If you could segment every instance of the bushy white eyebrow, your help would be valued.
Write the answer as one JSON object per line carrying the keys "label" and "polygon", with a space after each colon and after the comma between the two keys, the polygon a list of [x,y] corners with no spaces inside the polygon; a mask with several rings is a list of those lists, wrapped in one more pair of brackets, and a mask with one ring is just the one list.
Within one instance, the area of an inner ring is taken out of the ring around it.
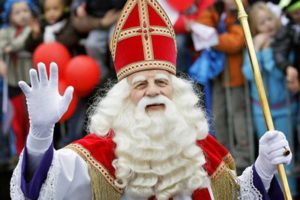
{"label": "bushy white eyebrow", "polygon": [[145,81],[146,79],[146,77],[141,75],[137,75],[139,76],[134,77],[131,83],[133,85],[138,82]]}
{"label": "bushy white eyebrow", "polygon": [[170,79],[166,74],[158,73],[160,74],[156,74],[155,77],[156,81],[158,79],[164,79],[169,81]]}
{"label": "bushy white eyebrow", "polygon": [[[139,82],[142,82],[147,80],[147,78],[146,77],[142,75],[137,75],[139,76],[135,76],[132,81],[131,84],[133,85]],[[154,79],[157,80],[165,80],[169,81],[171,79],[165,74],[159,73],[155,75]]]}

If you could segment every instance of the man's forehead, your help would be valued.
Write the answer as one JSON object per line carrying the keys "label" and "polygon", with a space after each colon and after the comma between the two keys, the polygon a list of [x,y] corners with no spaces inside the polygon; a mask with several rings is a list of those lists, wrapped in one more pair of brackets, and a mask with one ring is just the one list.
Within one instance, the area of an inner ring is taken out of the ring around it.
{"label": "man's forehead", "polygon": [[140,72],[133,74],[128,77],[129,82],[133,83],[135,82],[142,81],[146,80],[150,78],[159,79],[165,79],[169,80],[170,79],[170,75],[169,72],[162,70],[150,70],[148,71]]}

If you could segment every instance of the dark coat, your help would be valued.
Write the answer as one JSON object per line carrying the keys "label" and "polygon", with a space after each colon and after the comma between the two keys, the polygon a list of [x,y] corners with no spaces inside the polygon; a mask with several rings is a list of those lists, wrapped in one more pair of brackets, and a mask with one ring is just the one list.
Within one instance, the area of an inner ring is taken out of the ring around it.
{"label": "dark coat", "polygon": [[[83,35],[76,31],[72,24],[71,25],[71,20],[68,20],[65,26],[57,33],[56,34],[56,41],[62,44],[69,50],[72,55],[75,55],[79,53],[82,53],[83,49],[83,48],[79,43],[80,39],[85,37]],[[45,27],[45,24],[42,28],[41,34],[37,38],[33,38],[32,33],[30,36],[26,41],[25,44],[25,49],[33,53],[37,46],[39,46],[42,42],[43,44],[43,35]]]}
{"label": "dark coat", "polygon": [[[288,25],[281,27],[275,36],[272,45],[272,47],[274,51],[274,58],[277,65],[285,74],[286,72],[286,68],[291,65],[295,67],[300,73],[300,54],[299,56],[300,48],[300,25],[288,24]],[[290,59],[290,56],[292,52],[294,56],[294,59]]]}
{"label": "dark coat", "polygon": [[72,3],[71,7],[72,11],[74,11],[83,3],[87,4],[86,5],[86,10],[88,14],[89,15],[93,17],[98,17],[102,18],[106,13],[108,11],[112,9],[121,10],[125,4],[126,2],[126,0],[73,0]]}

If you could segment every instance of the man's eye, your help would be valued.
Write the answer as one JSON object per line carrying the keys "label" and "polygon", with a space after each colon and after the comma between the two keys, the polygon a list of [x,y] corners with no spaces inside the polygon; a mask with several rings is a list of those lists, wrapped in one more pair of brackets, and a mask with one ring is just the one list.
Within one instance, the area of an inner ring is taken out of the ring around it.
{"label": "man's eye", "polygon": [[139,83],[141,84],[137,84],[135,87],[136,89],[140,89],[144,87],[145,87],[146,84],[144,83]]}
{"label": "man's eye", "polygon": [[157,81],[157,84],[161,86],[165,86],[168,85],[168,82],[161,80],[162,81]]}

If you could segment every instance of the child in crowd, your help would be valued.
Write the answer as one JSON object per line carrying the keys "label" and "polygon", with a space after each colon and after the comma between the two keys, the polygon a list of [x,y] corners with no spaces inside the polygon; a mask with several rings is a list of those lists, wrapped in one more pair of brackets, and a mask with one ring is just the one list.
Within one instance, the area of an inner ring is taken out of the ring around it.
{"label": "child in crowd", "polygon": [[120,11],[125,4],[126,0],[73,0],[71,8],[73,13],[75,14],[73,22],[77,30],[88,34],[85,44],[87,54],[96,60],[101,68],[101,77],[102,83],[110,76],[110,72],[114,73],[113,69],[110,69],[110,62],[108,52],[108,47],[111,31],[112,33],[113,26],[119,17]]}
{"label": "child in crowd", "polygon": [[[80,41],[85,35],[78,32],[73,25],[71,18],[69,0],[44,0],[42,5],[43,9],[43,17],[40,24],[36,21],[32,23],[32,27],[33,31],[30,37],[26,42],[26,48],[33,52],[36,48],[36,47],[42,43],[54,42],[54,41],[58,42],[62,44],[68,49],[72,56],[80,54],[85,54],[84,46],[80,44]],[[66,130],[59,127],[61,125],[56,126],[55,132],[57,137],[54,145],[59,148],[77,139],[82,137],[84,133],[83,127],[85,122],[86,104],[85,99],[80,99],[73,114],[65,123]],[[65,132],[67,134],[61,134]]]}
{"label": "child in crowd", "polygon": [[178,73],[187,73],[192,63],[193,55],[192,46],[191,31],[192,33],[191,26],[196,19],[200,12],[213,4],[215,0],[208,0],[204,1],[200,0],[189,0],[184,2],[175,0],[159,0],[159,1],[169,16],[173,25],[176,36],[177,54],[177,60],[176,65]]}
{"label": "child in crowd", "polygon": [[[292,92],[296,93],[300,91],[300,86],[299,82],[300,78],[300,57],[299,53],[300,49],[300,0],[291,0],[286,6],[285,4],[283,9],[287,15],[290,20],[288,24],[280,29],[275,36],[275,39],[272,45],[274,50],[274,57],[278,67],[286,74],[286,78],[288,83],[288,87]],[[294,59],[290,60],[288,55],[292,52],[294,52]]]}
{"label": "child in crowd", "polygon": [[[275,128],[285,133],[288,141],[293,145],[293,127],[295,123],[297,108],[296,96],[289,92],[286,86],[285,77],[284,73],[278,69],[275,62],[271,45],[273,38],[280,26],[280,20],[269,8],[264,2],[258,2],[252,5],[249,15],[250,26],[253,36],[254,47],[257,53],[257,58],[259,63],[262,76],[267,93],[269,103]],[[257,135],[259,139],[267,129],[264,118],[254,78],[248,53],[245,52],[243,68],[243,73],[246,79],[250,82],[251,100],[252,109],[254,124]],[[289,182],[293,195],[296,195],[296,190],[295,181],[289,174]],[[291,172],[291,166],[287,166],[288,174]]]}
{"label": "child in crowd", "polygon": [[36,20],[31,23],[32,32],[30,36],[26,41],[26,49],[33,52],[37,46],[44,42],[52,42],[56,41],[64,45],[73,55],[84,52],[80,46],[79,42],[82,36],[76,31],[71,22],[69,8],[65,0],[44,0],[42,5],[43,9],[43,17],[41,21]]}
{"label": "child in crowd", "polygon": [[[300,48],[300,0],[293,0],[289,1],[288,0],[286,5],[282,5],[284,12],[289,19],[289,23],[285,26],[281,27],[275,36],[274,42],[272,44],[274,52],[274,58],[278,68],[282,70],[286,76],[287,84],[290,91],[298,94],[298,103],[300,106],[300,100],[299,96],[300,88],[300,54],[299,56]],[[295,159],[297,163],[300,163],[300,113],[298,109],[297,126],[297,136],[298,140],[295,142],[297,147],[295,155]],[[299,173],[300,169],[300,164],[297,164],[295,171]],[[290,54],[293,54],[292,59],[288,59]]]}
{"label": "child in crowd", "polygon": [[6,79],[8,84],[9,98],[13,105],[14,113],[12,124],[14,133],[15,133],[17,154],[19,154],[23,148],[28,130],[28,119],[25,101],[23,94],[18,86],[18,81],[23,80],[29,82],[29,76],[28,71],[32,65],[31,55],[27,52],[24,51],[24,42],[29,37],[31,30],[28,25],[33,16],[32,14],[37,14],[38,12],[37,8],[31,0],[6,0],[4,6],[4,11],[2,14],[4,26],[0,31],[0,70],[2,74],[6,74]]}
{"label": "child in crowd", "polygon": [[[234,0],[225,0],[221,1],[218,1],[211,7],[201,12],[197,18],[197,22],[209,26],[213,27],[217,30],[219,43],[215,46],[213,48],[218,51],[225,54],[224,71],[212,81],[212,99],[213,114],[215,126],[216,138],[226,147],[232,151],[237,161],[238,168],[246,167],[250,163],[249,141],[247,133],[246,112],[244,88],[244,78],[242,72],[243,53],[244,45],[244,36],[242,28],[238,23],[237,16],[237,9]],[[230,143],[230,138],[235,137],[236,145]],[[234,136],[230,137],[229,133],[233,132]]]}

